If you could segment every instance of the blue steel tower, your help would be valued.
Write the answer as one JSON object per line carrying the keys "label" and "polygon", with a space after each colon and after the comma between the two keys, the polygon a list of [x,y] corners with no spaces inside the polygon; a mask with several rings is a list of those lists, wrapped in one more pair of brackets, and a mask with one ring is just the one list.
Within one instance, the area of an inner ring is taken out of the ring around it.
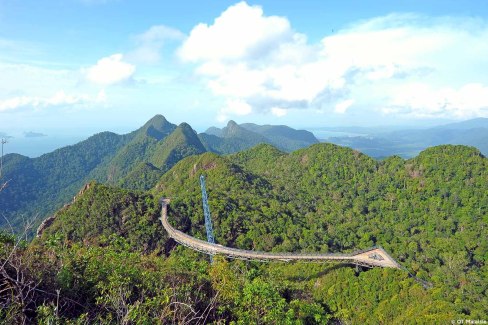
{"label": "blue steel tower", "polygon": [[[207,241],[210,243],[215,243],[211,219],[206,190],[205,179],[205,178],[202,174],[200,177],[200,181],[202,194],[203,210],[204,210],[205,224],[207,235]],[[211,256],[211,261],[213,261],[212,257]]]}

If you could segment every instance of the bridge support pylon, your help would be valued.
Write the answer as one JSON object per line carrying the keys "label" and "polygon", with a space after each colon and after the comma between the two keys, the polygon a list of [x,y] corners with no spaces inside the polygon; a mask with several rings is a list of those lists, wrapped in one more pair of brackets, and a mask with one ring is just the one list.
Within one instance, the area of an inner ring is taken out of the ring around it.
{"label": "bridge support pylon", "polygon": [[[212,244],[216,243],[215,242],[210,212],[206,190],[206,186],[204,174],[200,176],[200,181],[202,196],[202,201],[204,214],[206,231],[207,235],[207,241]],[[210,255],[210,260],[213,264],[213,257],[214,256]]]}

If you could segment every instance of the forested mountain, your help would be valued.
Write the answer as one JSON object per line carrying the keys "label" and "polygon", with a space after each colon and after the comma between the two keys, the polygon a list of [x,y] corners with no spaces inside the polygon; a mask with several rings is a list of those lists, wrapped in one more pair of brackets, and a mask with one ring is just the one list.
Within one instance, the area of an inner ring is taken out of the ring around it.
{"label": "forested mountain", "polygon": [[210,134],[202,133],[199,136],[202,141],[209,151],[215,152],[221,154],[225,154],[232,153],[247,149],[261,143],[269,143],[269,140],[257,133],[248,130],[240,126],[232,120],[228,122],[227,126],[222,129],[212,128],[206,131],[211,133]]}
{"label": "forested mountain", "polygon": [[384,132],[375,132],[371,129],[365,130],[358,129],[358,132],[367,133],[367,135],[359,136],[327,137],[325,141],[353,148],[378,159],[394,155],[399,155],[405,158],[410,158],[417,155],[421,151],[429,147],[444,144],[457,144],[473,146],[479,149],[484,155],[488,155],[488,118],[479,118],[475,119],[426,129],[413,129]]}
{"label": "forested mountain", "polygon": [[[124,184],[130,187],[139,185],[126,178],[135,175],[156,181],[163,174],[161,170],[155,178],[155,170],[148,170],[141,168],[141,164],[148,163],[158,159],[157,152],[162,150],[158,144],[171,134],[177,130],[176,125],[171,124],[162,115],[157,115],[149,121],[140,129],[126,135],[119,135],[107,132],[96,135],[78,144],[60,149],[37,158],[29,158],[13,154],[4,156],[4,179],[9,180],[7,186],[0,197],[0,206],[1,212],[5,217],[0,220],[0,228],[8,222],[15,228],[28,219],[43,217],[47,214],[51,213],[69,201],[82,185],[90,179],[94,179],[111,184]],[[160,159],[161,167],[168,168],[165,159]],[[148,176],[141,174],[141,170],[148,173]]]}
{"label": "forested mountain", "polygon": [[[297,147],[307,146],[305,131],[296,131],[292,129],[272,134],[274,140],[272,141],[260,134],[248,130],[231,121],[226,128],[220,130],[220,137],[204,134],[199,135],[186,123],[182,123],[178,126],[169,122],[161,115],[156,115],[143,126],[137,130],[125,135],[119,135],[108,132],[98,134],[78,144],[60,149],[37,158],[30,158],[14,154],[6,155],[4,159],[4,167],[3,179],[8,180],[8,185],[0,198],[0,211],[6,218],[0,218],[0,228],[5,227],[8,222],[16,229],[26,220],[46,216],[67,203],[84,183],[93,180],[103,183],[130,189],[146,190],[154,186],[162,175],[181,159],[188,156],[210,151],[222,153],[234,153],[251,147],[260,143],[280,142]],[[312,144],[315,138],[308,138]],[[274,128],[266,125],[265,129]],[[284,127],[277,127],[280,131]]]}
{"label": "forested mountain", "polygon": [[146,162],[140,162],[137,166],[131,165],[131,171],[119,180],[118,185],[125,188],[134,189],[141,189],[146,190],[154,186],[162,175],[181,159],[188,156],[202,153],[207,151],[200,141],[195,131],[187,123],[182,123],[168,136],[156,144],[152,150],[148,152]]}
{"label": "forested mountain", "polygon": [[276,147],[289,152],[312,145],[319,142],[311,132],[303,130],[296,130],[284,125],[258,125],[251,123],[246,123],[239,125],[248,130],[262,135],[271,141],[269,143]]}
{"label": "forested mountain", "polygon": [[107,132],[96,135],[76,145],[63,148],[37,158],[30,158],[13,154],[4,156],[4,178],[9,181],[0,198],[1,211],[5,217],[0,220],[0,228],[8,222],[15,228],[27,219],[42,217],[53,212],[71,199],[83,184],[91,179],[106,183],[137,189],[147,189],[153,186],[161,176],[179,160],[189,155],[201,153],[205,151],[195,132],[186,122],[179,126],[169,123],[162,115],[157,115],[139,129],[126,135],[118,135]]}
{"label": "forested mountain", "polygon": [[221,154],[226,154],[238,152],[252,147],[261,143],[266,143],[271,144],[282,150],[290,152],[319,142],[312,133],[304,130],[296,130],[286,126],[274,125],[264,125],[262,126],[250,123],[246,123],[239,125],[233,121],[229,121],[226,127],[221,129],[214,127],[208,129],[199,135],[201,140],[209,150]]}
{"label": "forested mountain", "polygon": [[104,132],[93,136],[75,145],[62,148],[36,158],[30,158],[15,154],[5,155],[4,160],[3,180],[8,181],[8,186],[4,189],[0,198],[0,213],[6,218],[0,218],[0,228],[4,226],[7,221],[15,227],[24,220],[38,216],[42,217],[54,211],[70,200],[84,183],[88,175],[98,166],[105,164],[115,156],[117,152],[133,138],[134,134],[123,135],[123,136],[108,132]]}
{"label": "forested mountain", "polygon": [[155,151],[150,159],[151,163],[163,170],[166,171],[183,158],[188,156],[202,153],[206,151],[206,150],[195,131],[186,123],[182,123],[176,128],[174,132],[161,142],[157,146]]}
{"label": "forested mountain", "polygon": [[[30,245],[16,251],[30,280],[40,285],[35,295],[26,298],[34,307],[31,316],[43,321],[64,319],[100,323],[121,323],[129,320],[136,323],[159,323],[184,322],[193,318],[204,323],[223,322],[276,324],[287,323],[312,324],[335,323],[365,324],[414,323],[448,323],[455,319],[483,319],[488,313],[488,254],[488,160],[475,148],[460,146],[441,146],[427,149],[413,159],[407,160],[394,156],[379,162],[354,150],[330,144],[318,144],[287,154],[267,144],[225,157],[210,152],[184,158],[166,173],[150,191],[142,193],[91,183],[77,196],[72,204],[57,212],[54,222]],[[270,251],[313,252],[345,252],[381,245],[415,276],[431,283],[432,287],[424,288],[404,270],[384,269],[357,269],[344,265],[314,264],[253,263],[216,258],[215,264],[209,264],[206,256],[177,245],[168,238],[158,220],[160,196],[171,197],[169,216],[175,227],[199,238],[206,239],[198,177],[206,174],[209,202],[217,243],[234,247]],[[0,317],[21,317],[21,302],[13,299],[0,313]],[[1,259],[7,259],[12,239],[7,236],[0,237],[4,243]],[[8,299],[0,295],[0,303]]]}
{"label": "forested mountain", "polygon": [[132,140],[119,150],[113,158],[106,163],[99,166],[91,173],[91,177],[100,181],[112,184],[117,184],[119,180],[125,177],[136,166],[138,166],[142,163],[150,161],[157,145],[176,129],[177,126],[169,122],[161,115],[156,115],[142,127],[132,133]]}

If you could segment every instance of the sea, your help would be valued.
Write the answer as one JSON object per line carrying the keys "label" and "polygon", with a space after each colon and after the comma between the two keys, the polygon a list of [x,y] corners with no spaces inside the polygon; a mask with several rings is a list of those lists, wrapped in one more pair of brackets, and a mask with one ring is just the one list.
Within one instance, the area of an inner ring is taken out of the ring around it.
{"label": "sea", "polygon": [[15,153],[34,158],[53,151],[59,148],[75,144],[88,138],[88,135],[79,135],[75,136],[69,135],[47,135],[31,137],[27,137],[22,135],[17,136],[11,136],[4,139],[8,142],[3,145],[3,151],[4,155],[11,153]]}

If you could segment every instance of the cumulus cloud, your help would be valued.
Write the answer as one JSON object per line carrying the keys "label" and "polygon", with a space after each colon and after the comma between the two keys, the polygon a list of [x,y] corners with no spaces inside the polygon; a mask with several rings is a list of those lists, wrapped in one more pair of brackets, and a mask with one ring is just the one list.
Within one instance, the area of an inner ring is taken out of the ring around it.
{"label": "cumulus cloud", "polygon": [[226,106],[220,110],[219,114],[217,117],[218,121],[222,122],[226,121],[229,117],[229,115],[240,116],[244,116],[249,114],[252,112],[252,108],[247,102],[237,99],[231,99],[226,101]]}
{"label": "cumulus cloud", "polygon": [[286,18],[274,16],[264,17],[262,8],[258,6],[250,6],[244,1],[230,7],[214,20],[214,25],[200,24],[193,28],[188,38],[181,48],[179,53],[182,59],[186,61],[196,62],[202,60],[227,60],[247,58],[251,58],[266,52],[271,48],[276,46],[281,42],[292,37],[290,25]]}
{"label": "cumulus cloud", "polygon": [[476,116],[488,116],[488,87],[481,84],[474,83],[465,85],[457,89],[449,87],[435,89],[429,85],[418,83],[404,86],[402,91],[394,95],[392,102],[388,106],[383,108],[382,112],[386,114],[395,114],[404,115],[421,118],[436,118],[448,116],[456,118],[468,118]]}
{"label": "cumulus cloud", "polygon": [[354,104],[354,100],[353,99],[349,99],[340,102],[335,105],[335,112],[343,114],[346,113],[347,109],[353,105]]}
{"label": "cumulus cloud", "polygon": [[162,25],[157,25],[150,28],[142,34],[137,35],[133,38],[135,43],[136,47],[133,51],[127,54],[127,60],[151,64],[159,62],[161,58],[161,50],[166,43],[170,41],[176,41],[184,39],[185,35],[180,31],[176,29]]}
{"label": "cumulus cloud", "polygon": [[0,112],[28,108],[38,109],[50,107],[69,106],[80,105],[92,103],[101,103],[105,102],[106,98],[105,92],[102,89],[96,96],[92,96],[84,94],[80,95],[67,94],[63,91],[59,91],[50,97],[30,96],[18,96],[3,100],[0,100]]}
{"label": "cumulus cloud", "polygon": [[[488,25],[485,21],[471,18],[427,17],[411,14],[393,14],[364,21],[351,25],[314,43],[308,42],[306,36],[293,30],[287,18],[265,15],[261,7],[241,2],[226,10],[210,24],[196,25],[177,53],[183,61],[197,64],[195,73],[202,78],[212,93],[226,99],[227,106],[220,111],[220,117],[255,112],[271,113],[277,116],[282,115],[289,109],[318,109],[337,114],[344,114],[358,110],[365,112],[389,114],[400,114],[417,118],[431,116],[452,118],[488,115],[485,102],[488,83],[488,75],[482,72],[488,68]],[[247,109],[235,109],[235,102],[239,107]]]}
{"label": "cumulus cloud", "polygon": [[129,63],[123,61],[123,54],[113,54],[113,55],[100,59],[95,65],[83,70],[83,72],[87,80],[96,84],[101,85],[111,85],[123,82],[131,79],[135,71],[135,66]]}

